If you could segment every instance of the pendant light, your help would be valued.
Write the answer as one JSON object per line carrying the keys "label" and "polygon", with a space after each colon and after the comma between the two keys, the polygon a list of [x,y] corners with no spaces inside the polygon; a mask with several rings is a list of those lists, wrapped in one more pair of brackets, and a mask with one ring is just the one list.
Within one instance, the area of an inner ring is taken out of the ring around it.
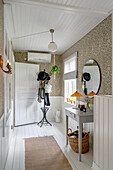
{"label": "pendant light", "polygon": [[48,47],[49,51],[53,53],[57,51],[57,46],[55,42],[53,41],[53,37],[54,29],[50,29],[50,33],[51,33],[52,40],[49,44]]}

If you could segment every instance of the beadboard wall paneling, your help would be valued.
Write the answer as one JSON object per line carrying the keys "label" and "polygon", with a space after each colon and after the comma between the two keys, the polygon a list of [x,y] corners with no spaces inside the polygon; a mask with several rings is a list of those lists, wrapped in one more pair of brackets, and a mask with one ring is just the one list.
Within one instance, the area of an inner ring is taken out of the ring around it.
{"label": "beadboard wall paneling", "polygon": [[[9,146],[10,137],[11,125],[9,119],[10,121],[10,116],[11,114],[7,117],[7,113],[8,111],[6,105],[7,107],[6,99],[4,98],[5,96],[4,97],[4,92],[6,92],[6,89],[5,89],[7,85],[8,81],[6,81],[6,79],[8,80],[8,76],[4,73],[3,72],[0,67],[0,169],[3,170],[6,162]],[[0,0],[0,56],[1,54],[3,59],[5,62],[5,58],[6,56],[4,54],[4,28],[7,28],[4,25],[4,18],[5,20],[4,13],[4,7],[3,2],[4,1]],[[5,93],[7,97],[8,94]],[[7,89],[9,93],[9,89]],[[9,99],[8,97],[7,101]],[[7,120],[5,119],[7,118]]]}
{"label": "beadboard wall paneling", "polygon": [[[13,78],[14,74],[14,63],[12,59],[13,59],[13,54],[10,42],[9,44],[9,60],[11,63],[12,70],[12,74],[11,75],[5,74],[4,77],[5,81],[4,79],[4,100],[5,98],[4,103],[4,112],[3,116],[4,116],[3,124],[1,125],[1,129],[2,127],[4,134],[3,132],[3,137],[1,138],[2,144],[2,150],[1,154],[2,160],[2,168],[4,168],[6,162],[9,149],[10,143],[12,138],[13,130],[11,129],[11,125],[13,125],[13,109],[14,93],[13,89],[14,85],[13,82],[14,82]],[[6,56],[5,56],[6,58],[8,57]]]}
{"label": "beadboard wall paneling", "polygon": [[3,146],[3,125],[4,119],[4,115],[2,115],[0,119],[0,170],[3,170],[3,159],[5,154],[3,154],[4,149]]}
{"label": "beadboard wall paneling", "polygon": [[107,95],[109,96],[95,96],[94,114],[94,152],[93,169],[95,170],[95,165],[101,170],[105,169],[106,170],[112,170],[113,164],[113,130],[113,122],[112,124],[113,116],[112,112],[113,110],[113,96]]}
{"label": "beadboard wall paneling", "polygon": [[[3,55],[3,51],[4,37],[4,11],[3,4],[2,0],[0,0],[0,55]],[[4,74],[2,70],[1,69],[0,67],[0,118],[4,112]]]}
{"label": "beadboard wall paneling", "polygon": [[[99,92],[99,94],[112,94],[112,17],[111,15],[108,17],[97,26],[79,41],[76,43],[64,53],[62,55],[63,60],[69,56],[77,51],[78,53],[78,91],[83,94],[83,92],[81,82],[81,78],[84,65],[88,59],[93,59],[97,61],[100,67],[101,71],[102,80],[101,81],[101,86]],[[63,89],[62,91],[62,96],[63,94]],[[63,85],[62,86],[63,88]]]}
{"label": "beadboard wall paneling", "polygon": [[8,58],[11,63],[12,70],[13,74],[9,75],[5,73],[0,69],[0,168],[1,170],[4,169],[4,168],[6,161],[10,144],[11,139],[12,135],[11,125],[13,125],[13,111],[11,105],[13,105],[12,101],[13,97],[13,79],[12,75],[14,75],[14,72],[13,67],[14,63],[12,61],[12,56],[13,52],[12,51],[11,42],[8,42],[8,48],[10,48],[6,51],[8,51],[7,56],[5,55],[4,44],[6,43],[5,41],[6,39],[4,38],[5,36],[6,31],[8,36],[8,28],[6,24],[5,11],[4,7],[3,2],[4,1],[0,0],[0,56],[1,54],[4,62],[6,62]]}
{"label": "beadboard wall paneling", "polygon": [[[63,61],[61,56],[60,55],[56,55],[55,60],[55,64],[60,68],[60,72],[61,73],[57,74],[56,73],[55,80],[53,74],[51,77],[50,83],[52,86],[52,91],[51,96],[61,96],[62,92],[62,88],[63,72]],[[15,60],[15,62],[30,63],[34,64],[32,63],[34,62],[29,62],[24,59],[27,58],[28,58],[28,53],[26,52],[14,52]],[[51,63],[38,63],[36,64],[39,64],[39,68],[41,72],[42,71],[45,69],[46,72],[49,73],[51,69],[54,64],[54,60],[52,55],[52,58]],[[35,61],[34,65],[35,64],[37,63]]]}

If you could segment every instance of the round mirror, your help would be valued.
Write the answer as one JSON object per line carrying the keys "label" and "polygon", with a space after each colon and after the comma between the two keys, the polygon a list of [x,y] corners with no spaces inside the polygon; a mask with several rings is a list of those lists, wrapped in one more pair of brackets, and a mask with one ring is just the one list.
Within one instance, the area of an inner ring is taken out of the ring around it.
{"label": "round mirror", "polygon": [[97,94],[100,88],[101,80],[101,75],[100,68],[98,64],[95,60],[91,59],[89,60],[88,60],[84,66],[83,70],[82,79],[82,87],[85,94],[86,95],[87,95],[91,92],[93,92]]}

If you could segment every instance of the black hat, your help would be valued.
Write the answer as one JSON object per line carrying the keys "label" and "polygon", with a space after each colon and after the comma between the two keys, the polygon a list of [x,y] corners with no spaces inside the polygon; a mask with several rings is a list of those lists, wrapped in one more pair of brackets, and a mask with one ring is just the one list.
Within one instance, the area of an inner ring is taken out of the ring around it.
{"label": "black hat", "polygon": [[83,72],[83,77],[85,81],[89,81],[91,78],[90,73],[85,72],[84,74]]}
{"label": "black hat", "polygon": [[47,79],[49,82],[50,78],[50,75],[48,73],[48,77]]}
{"label": "black hat", "polygon": [[39,72],[37,81],[38,80],[39,80],[43,81],[47,79],[48,79],[49,76],[48,73],[44,72],[46,71],[42,71],[40,72]]}

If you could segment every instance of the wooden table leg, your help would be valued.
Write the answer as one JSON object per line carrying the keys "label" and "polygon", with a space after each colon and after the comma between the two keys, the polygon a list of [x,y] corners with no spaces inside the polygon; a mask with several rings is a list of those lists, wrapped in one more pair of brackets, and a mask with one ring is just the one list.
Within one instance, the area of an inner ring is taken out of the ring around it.
{"label": "wooden table leg", "polygon": [[68,126],[68,116],[66,114],[66,135],[65,133],[66,137],[66,145],[68,145],[68,140],[67,136]]}
{"label": "wooden table leg", "polygon": [[79,161],[81,161],[81,157],[82,149],[82,123],[79,122]]}

